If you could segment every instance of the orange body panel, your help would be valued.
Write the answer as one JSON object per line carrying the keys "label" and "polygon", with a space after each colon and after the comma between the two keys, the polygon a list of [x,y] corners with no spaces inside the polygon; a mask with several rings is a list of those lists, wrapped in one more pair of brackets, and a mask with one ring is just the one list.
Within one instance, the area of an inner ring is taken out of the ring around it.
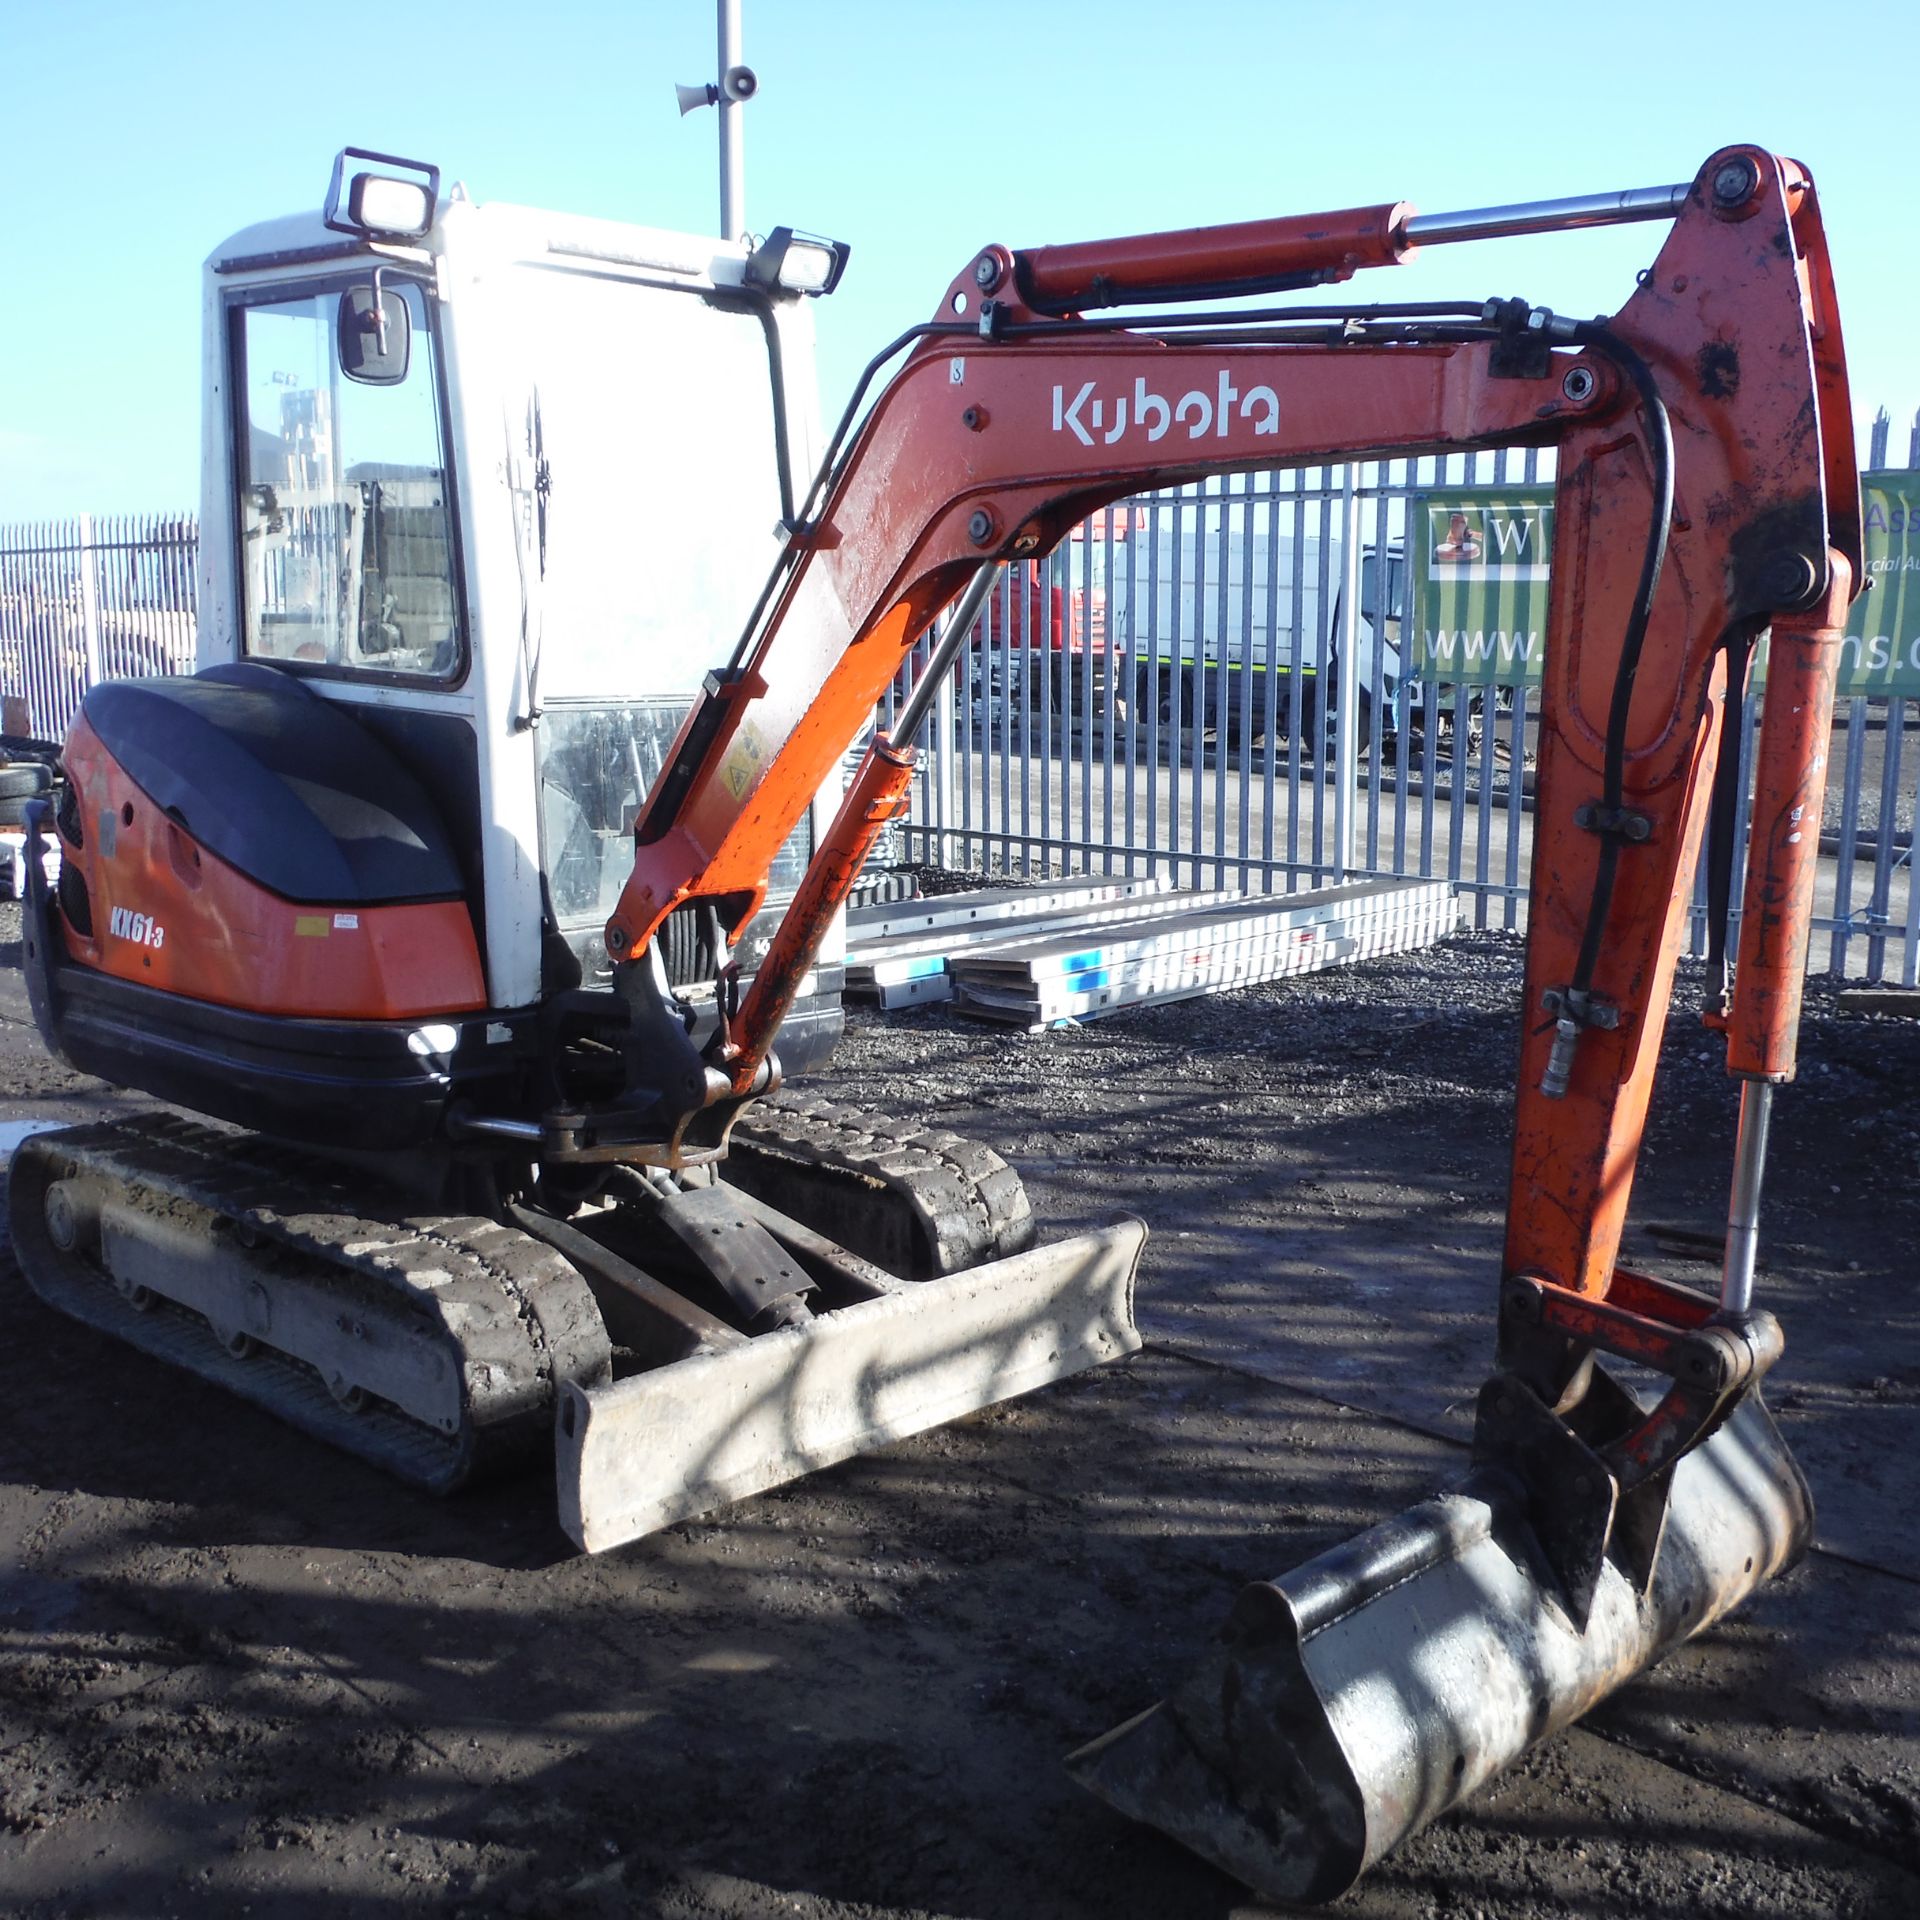
{"label": "orange body panel", "polygon": [[73,728],[63,755],[86,839],[80,852],[62,842],[62,856],[79,870],[87,885],[94,933],[86,940],[69,923],[64,934],[73,960],[109,975],[192,999],[252,1012],[298,1018],[398,1021],[485,1009],[485,983],[472,923],[464,902],[455,900],[373,906],[294,903],[263,888],[193,841],[124,773],[82,717]]}

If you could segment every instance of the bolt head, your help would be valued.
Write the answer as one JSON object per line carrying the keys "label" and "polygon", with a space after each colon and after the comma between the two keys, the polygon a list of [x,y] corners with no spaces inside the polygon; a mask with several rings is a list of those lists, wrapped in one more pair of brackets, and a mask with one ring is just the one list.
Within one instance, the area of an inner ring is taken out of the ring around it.
{"label": "bolt head", "polygon": [[1743,206],[1754,194],[1760,185],[1758,168],[1748,156],[1739,156],[1723,163],[1716,169],[1711,188],[1713,200],[1718,207],[1729,210]]}
{"label": "bolt head", "polygon": [[1797,610],[1807,605],[1819,590],[1819,574],[1811,557],[1801,552],[1784,549],[1769,557],[1763,578],[1763,588],[1767,599],[1774,607]]}
{"label": "bolt head", "polygon": [[1564,397],[1573,404],[1583,404],[1593,396],[1597,386],[1597,379],[1590,367],[1578,366],[1568,370],[1563,379],[1562,385]]}
{"label": "bolt head", "polygon": [[968,537],[976,546],[985,546],[992,540],[994,531],[993,516],[984,509],[976,509],[970,516],[968,524]]}
{"label": "bolt head", "polygon": [[992,253],[983,253],[976,261],[973,271],[974,282],[981,291],[990,291],[1000,282],[1001,268],[998,260]]}

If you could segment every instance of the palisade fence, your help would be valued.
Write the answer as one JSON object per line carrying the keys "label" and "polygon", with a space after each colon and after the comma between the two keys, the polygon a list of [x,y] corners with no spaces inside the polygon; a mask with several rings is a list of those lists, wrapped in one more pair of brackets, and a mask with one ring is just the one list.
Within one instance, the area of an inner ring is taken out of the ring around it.
{"label": "palisade fence", "polygon": [[[1142,497],[1093,516],[1046,561],[1007,567],[943,698],[928,716],[906,853],[938,864],[1026,874],[1165,875],[1177,884],[1284,892],[1364,875],[1444,877],[1458,885],[1476,927],[1524,925],[1545,569],[1520,567],[1518,587],[1478,579],[1501,536],[1548,542],[1552,455],[1529,450],[1240,475]],[[189,517],[80,519],[0,531],[0,683],[8,732],[60,739],[94,679],[193,668],[195,522]],[[1913,985],[1920,967],[1920,892],[1911,883],[1920,744],[1920,662],[1881,659],[1851,642],[1843,686],[1836,708],[1811,968]],[[1451,555],[1469,585],[1451,663],[1422,658],[1435,607],[1420,600],[1422,560]],[[1888,468],[1890,422],[1883,412],[1873,430],[1868,467]],[[1748,701],[1739,750],[1750,771],[1759,700]],[[1694,948],[1705,950],[1704,882],[1695,902]],[[1901,464],[1920,475],[1920,421]],[[1886,606],[1899,582],[1887,578],[1868,599]]]}
{"label": "palisade fence", "polygon": [[5,703],[5,733],[55,741],[63,737],[88,686],[103,678],[193,671],[196,633],[194,571],[197,552],[197,521],[189,515],[104,517],[83,515],[67,520],[0,528],[0,697]]}
{"label": "palisade fence", "polygon": [[[1444,675],[1415,648],[1421,565],[1449,551],[1470,562],[1497,533],[1550,539],[1552,452],[1497,452],[1215,478],[1098,513],[1030,574],[1005,573],[956,675],[955,697],[929,716],[907,850],[937,864],[1031,873],[1164,874],[1177,884],[1281,892],[1366,876],[1444,877],[1456,883],[1475,927],[1525,925],[1546,567],[1516,588],[1482,583]],[[1913,581],[1892,652],[1867,638],[1847,641],[1836,708],[1810,969],[1914,985],[1920,965],[1920,893],[1911,882],[1920,739],[1920,580]],[[1904,587],[1898,572],[1883,576],[1855,612],[1882,634]],[[1892,479],[1920,503],[1920,419]],[[1740,730],[1741,773],[1748,793],[1763,684]],[[1912,520],[1911,556],[1889,564],[1920,572],[1920,509],[1893,508],[1895,532]],[[1888,469],[1891,422],[1883,411],[1871,434],[1868,470]],[[1695,888],[1693,948],[1706,951],[1705,875]],[[1744,833],[1736,849],[1734,927],[1746,853]],[[1356,680],[1359,699],[1341,698],[1342,679]]]}

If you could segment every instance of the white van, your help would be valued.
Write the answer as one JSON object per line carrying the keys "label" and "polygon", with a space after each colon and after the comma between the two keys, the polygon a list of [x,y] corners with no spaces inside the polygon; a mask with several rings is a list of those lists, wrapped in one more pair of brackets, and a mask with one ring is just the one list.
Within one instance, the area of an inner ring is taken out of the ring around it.
{"label": "white van", "polygon": [[[1208,504],[1142,516],[1123,550],[1116,545],[1105,587],[1108,632],[1143,715],[1152,711],[1168,726],[1240,729],[1243,706],[1251,708],[1251,732],[1258,737],[1270,724],[1317,746],[1331,715],[1346,648],[1341,611],[1342,553],[1339,541],[1244,530],[1241,510]],[[1363,552],[1357,644],[1363,721],[1376,693],[1390,702],[1404,674],[1401,644],[1407,586],[1404,553],[1398,542]]]}

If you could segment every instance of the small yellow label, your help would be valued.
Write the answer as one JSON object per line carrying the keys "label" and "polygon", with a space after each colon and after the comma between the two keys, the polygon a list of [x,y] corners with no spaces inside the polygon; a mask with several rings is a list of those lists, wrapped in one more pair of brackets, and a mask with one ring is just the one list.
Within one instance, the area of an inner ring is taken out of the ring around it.
{"label": "small yellow label", "polygon": [[294,924],[294,932],[297,937],[327,937],[331,932],[331,922],[327,915],[301,915],[296,917]]}
{"label": "small yellow label", "polygon": [[729,792],[736,801],[743,799],[756,777],[766,757],[764,746],[757,728],[749,721],[743,720],[729,748],[721,769],[723,780]]}

